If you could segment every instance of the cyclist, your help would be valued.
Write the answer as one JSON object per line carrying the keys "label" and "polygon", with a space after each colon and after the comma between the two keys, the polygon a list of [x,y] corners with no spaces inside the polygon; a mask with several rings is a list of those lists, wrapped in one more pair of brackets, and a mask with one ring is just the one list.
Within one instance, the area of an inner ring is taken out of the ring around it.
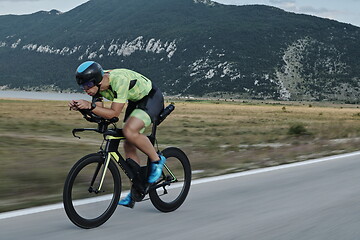
{"label": "cyclist", "polygon": [[[73,100],[68,103],[69,107],[74,110],[83,109],[89,109],[97,115],[107,119],[119,116],[128,101],[124,119],[123,133],[126,138],[124,145],[125,156],[140,164],[140,160],[137,154],[137,148],[145,153],[149,158],[151,162],[150,167],[151,169],[148,180],[150,184],[155,182],[161,176],[163,167],[166,160],[164,156],[158,155],[150,141],[146,136],[141,134],[147,126],[156,121],[160,113],[164,107],[164,99],[160,90],[146,77],[136,72],[126,69],[103,70],[102,66],[96,62],[92,61],[86,61],[79,66],[76,71],[76,80],[79,86],[89,95],[93,97],[91,102],[84,100]],[[118,202],[122,205],[133,209],[135,202],[131,197],[130,192],[125,198]],[[105,107],[102,101],[104,97],[112,102],[110,108]]]}

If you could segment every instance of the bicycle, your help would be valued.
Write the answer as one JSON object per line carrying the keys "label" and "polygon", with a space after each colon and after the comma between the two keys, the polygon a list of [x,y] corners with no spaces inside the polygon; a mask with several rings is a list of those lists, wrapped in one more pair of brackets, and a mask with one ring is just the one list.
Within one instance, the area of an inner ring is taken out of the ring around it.
{"label": "bicycle", "polygon": [[[140,166],[130,159],[124,159],[118,151],[120,141],[125,139],[121,129],[116,127],[115,123],[119,120],[118,118],[108,119],[101,118],[93,113],[89,110],[80,110],[86,120],[98,124],[98,128],[76,128],[72,130],[73,136],[80,138],[77,134],[78,132],[91,131],[103,134],[104,140],[100,147],[100,151],[85,156],[76,162],[69,172],[64,185],[63,194],[63,202],[65,211],[68,217],[73,223],[79,227],[87,229],[98,227],[106,222],[112,215],[118,205],[121,193],[122,185],[119,166],[132,183],[130,191],[133,199],[137,202],[144,201],[147,194],[155,208],[162,212],[170,212],[179,208],[185,200],[188,194],[191,183],[191,168],[189,160],[185,153],[178,148],[172,147],[168,147],[161,152],[167,159],[162,175],[154,184],[147,183],[150,160],[148,158],[146,166]],[[152,125],[151,133],[148,137],[159,153],[156,137],[157,126],[170,114],[175,107],[171,104],[162,111],[159,116],[159,120]],[[109,125],[113,125],[113,128],[109,129]]]}

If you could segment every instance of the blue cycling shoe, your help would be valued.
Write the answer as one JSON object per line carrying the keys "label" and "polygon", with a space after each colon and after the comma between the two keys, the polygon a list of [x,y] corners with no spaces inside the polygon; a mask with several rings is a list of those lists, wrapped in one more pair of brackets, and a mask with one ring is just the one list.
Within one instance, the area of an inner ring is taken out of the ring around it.
{"label": "blue cycling shoe", "polygon": [[130,192],[126,197],[119,201],[118,205],[121,205],[126,207],[133,208],[135,204],[135,201],[132,199],[131,194]]}
{"label": "blue cycling shoe", "polygon": [[159,161],[153,162],[150,165],[151,171],[148,180],[149,183],[154,183],[159,179],[162,174],[162,170],[164,165],[166,161],[166,159],[163,155],[159,155],[160,159]]}

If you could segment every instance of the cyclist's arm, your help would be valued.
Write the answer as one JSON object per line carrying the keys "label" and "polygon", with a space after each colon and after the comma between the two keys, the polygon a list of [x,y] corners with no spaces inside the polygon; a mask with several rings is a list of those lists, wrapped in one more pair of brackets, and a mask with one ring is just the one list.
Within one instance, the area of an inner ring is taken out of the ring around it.
{"label": "cyclist's arm", "polygon": [[[92,112],[101,117],[108,119],[110,119],[114,117],[119,117],[119,116],[121,112],[124,107],[125,103],[120,103],[114,102],[112,103],[110,108],[108,108],[104,107],[102,102],[95,102],[96,105],[95,109],[92,110]],[[84,100],[76,100],[78,101],[73,101],[77,109],[91,109],[91,102]]]}
{"label": "cyclist's arm", "polygon": [[119,117],[120,113],[121,113],[123,108],[124,108],[125,103],[121,103],[113,102],[110,108],[106,108],[97,104],[97,107],[91,111],[97,115],[107,119],[110,119],[114,117]]}
{"label": "cyclist's arm", "polygon": [[96,104],[96,106],[104,107],[103,98],[98,96],[96,96],[92,98],[92,102]]}
{"label": "cyclist's arm", "polygon": [[100,107],[104,107],[104,103],[102,102],[95,102],[96,106]]}

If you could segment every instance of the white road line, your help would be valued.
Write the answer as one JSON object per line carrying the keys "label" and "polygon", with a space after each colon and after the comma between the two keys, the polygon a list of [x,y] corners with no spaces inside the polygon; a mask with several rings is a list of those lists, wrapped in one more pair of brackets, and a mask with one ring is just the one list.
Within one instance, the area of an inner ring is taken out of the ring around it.
{"label": "white road line", "polygon": [[[206,183],[240,177],[274,171],[284,169],[301,166],[324,162],[329,161],[336,160],[344,158],[352,157],[360,155],[360,151],[355,152],[327,157],[311,160],[289,164],[259,169],[230,174],[225,175],[206,178],[193,180],[191,185]],[[0,220],[5,219],[22,216],[44,212],[61,209],[63,208],[63,203],[54,204],[45,206],[31,208],[2,213],[0,215]],[[76,202],[76,205],[82,205],[102,201],[110,199],[109,195],[97,198],[88,200],[80,200]],[[130,191],[122,192],[121,196],[127,195]],[[172,186],[172,188],[176,188],[178,186]]]}
{"label": "white road line", "polygon": [[272,167],[257,169],[241,172],[230,174],[199,179],[192,181],[192,185],[200,184],[203,183],[207,183],[215,181],[219,181],[234,178],[251,175],[263,173],[273,171],[284,169],[301,166],[313,164],[318,163],[346,158],[360,155],[360,151],[356,151],[356,152],[349,153],[331,156],[317,159],[294,163],[281,165]]}

